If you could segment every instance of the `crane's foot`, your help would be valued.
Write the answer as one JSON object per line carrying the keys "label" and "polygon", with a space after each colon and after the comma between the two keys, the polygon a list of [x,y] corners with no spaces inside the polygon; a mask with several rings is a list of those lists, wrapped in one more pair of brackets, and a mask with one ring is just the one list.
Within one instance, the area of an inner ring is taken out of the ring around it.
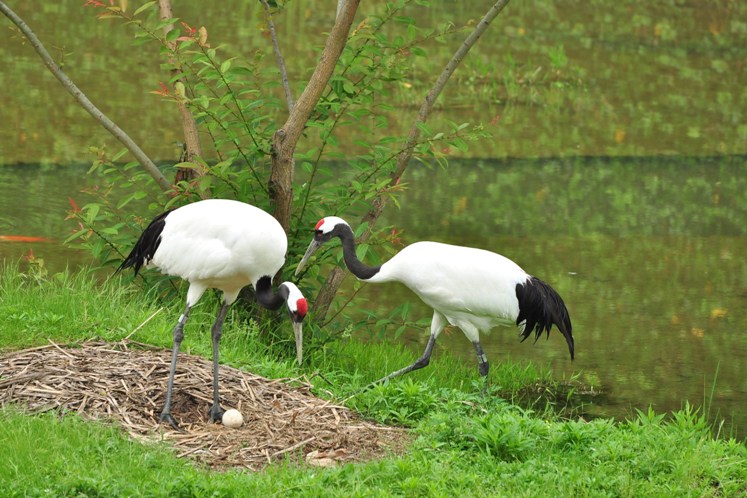
{"label": "crane's foot", "polygon": [[219,404],[215,404],[211,406],[208,412],[208,415],[211,421],[216,422],[222,422],[222,418],[225,411],[221,408]]}
{"label": "crane's foot", "polygon": [[185,432],[178,424],[171,414],[170,412],[163,412],[160,416],[160,422],[165,422],[169,424],[173,429],[180,432]]}

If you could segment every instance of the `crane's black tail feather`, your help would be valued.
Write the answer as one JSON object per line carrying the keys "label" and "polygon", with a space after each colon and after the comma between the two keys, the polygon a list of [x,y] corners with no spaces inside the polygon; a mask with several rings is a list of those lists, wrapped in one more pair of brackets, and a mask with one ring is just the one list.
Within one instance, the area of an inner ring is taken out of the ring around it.
{"label": "crane's black tail feather", "polygon": [[161,242],[161,234],[165,225],[165,217],[173,210],[169,210],[157,216],[151,222],[142,233],[129,255],[125,259],[116,271],[117,273],[122,270],[128,268],[133,267],[136,275],[143,265],[148,263],[153,257]]}
{"label": "crane's black tail feather", "polygon": [[569,314],[565,304],[560,296],[551,286],[537,278],[530,276],[526,282],[516,285],[516,293],[519,304],[519,314],[515,322],[521,329],[523,321],[522,341],[529,337],[534,330],[535,334],[535,343],[544,331],[548,336],[553,324],[556,325],[566,340],[571,358],[574,359],[574,342],[572,334],[572,326]]}

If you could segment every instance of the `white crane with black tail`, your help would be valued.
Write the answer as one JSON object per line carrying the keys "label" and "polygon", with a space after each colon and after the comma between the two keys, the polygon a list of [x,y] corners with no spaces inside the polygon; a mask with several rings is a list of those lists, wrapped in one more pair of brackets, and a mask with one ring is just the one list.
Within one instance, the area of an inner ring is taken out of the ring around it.
{"label": "white crane with black tail", "polygon": [[223,323],[230,305],[236,300],[241,289],[250,283],[254,288],[260,306],[274,310],[286,305],[293,325],[299,366],[302,361],[302,322],[308,310],[307,301],[293,282],[283,282],[274,293],[271,280],[284,264],[287,246],[287,237],[282,227],[274,217],[257,207],[237,201],[222,199],[207,199],[164,212],[152,220],[118,270],[133,267],[136,274],[142,266],[159,268],[162,273],[180,277],[189,282],[186,306],[173,331],[173,350],[165,402],[160,419],[178,430],[178,425],[171,413],[172,393],[178,354],[183,337],[183,329],[192,308],[208,288],[215,288],[223,292],[223,302],[211,330],[213,351],[213,403],[208,413],[213,421],[220,421],[224,412],[220,405],[218,375],[219,347]]}
{"label": "white crane with black tail", "polygon": [[313,239],[296,270],[296,276],[300,273],[311,256],[326,242],[336,237],[341,240],[345,265],[358,279],[372,283],[401,282],[419,296],[421,300],[434,309],[428,341],[423,355],[411,365],[396,371],[373,383],[380,383],[428,365],[436,339],[447,324],[460,328],[474,346],[477,356],[480,376],[487,377],[489,370],[489,363],[480,343],[480,332],[486,332],[498,325],[518,325],[523,341],[534,331],[536,341],[544,331],[548,336],[552,326],[556,325],[566,340],[572,360],[574,356],[574,345],[571,322],[567,308],[558,293],[546,283],[528,274],[514,262],[504,256],[485,250],[426,241],[410,244],[381,266],[369,267],[356,257],[354,235],[348,223],[339,217],[331,216],[322,219],[317,223]]}

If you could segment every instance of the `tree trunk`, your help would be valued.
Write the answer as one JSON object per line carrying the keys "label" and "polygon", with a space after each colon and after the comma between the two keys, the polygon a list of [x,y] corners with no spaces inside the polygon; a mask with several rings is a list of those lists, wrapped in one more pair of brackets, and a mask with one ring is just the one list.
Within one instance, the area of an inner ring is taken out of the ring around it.
{"label": "tree trunk", "polygon": [[288,233],[292,209],[292,185],[294,174],[294,155],[296,146],[308,119],[319,100],[332,74],[347,41],[348,33],[361,0],[348,0],[339,14],[329,35],[317,66],[306,87],[294,105],[285,124],[273,135],[272,152],[272,169],[269,185],[270,198],[274,205],[274,216]]}

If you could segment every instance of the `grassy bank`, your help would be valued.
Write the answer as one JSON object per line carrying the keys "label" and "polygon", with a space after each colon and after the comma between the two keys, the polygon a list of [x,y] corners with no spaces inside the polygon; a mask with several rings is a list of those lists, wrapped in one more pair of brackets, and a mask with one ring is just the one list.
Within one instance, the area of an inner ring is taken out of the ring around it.
{"label": "grassy bank", "polygon": [[[215,472],[200,468],[184,458],[177,458],[166,444],[147,445],[131,440],[114,424],[88,422],[71,413],[61,418],[57,412],[28,415],[19,407],[4,407],[0,412],[0,494],[4,496],[554,496],[736,496],[747,494],[747,448],[740,442],[716,437],[699,412],[688,408],[670,415],[641,413],[627,421],[564,419],[548,410],[526,410],[508,402],[509,394],[539,381],[549,381],[548,374],[524,365],[494,366],[491,395],[482,398],[473,365],[464,366],[442,353],[427,370],[348,400],[347,405],[373,420],[410,427],[414,441],[404,454],[395,454],[380,460],[322,469],[286,461],[254,473],[243,471]],[[101,283],[84,274],[44,276],[5,267],[0,278],[0,348],[6,351],[48,344],[80,341],[94,337],[117,341],[129,336],[143,343],[170,347],[170,330],[181,309],[181,300],[168,303],[145,297],[136,289],[113,281]],[[227,322],[222,351],[222,361],[268,377],[317,375],[320,395],[342,398],[395,365],[406,364],[412,354],[384,344],[366,345],[352,339],[310,344],[304,373],[294,367],[292,348],[280,332],[274,342],[261,338],[255,325],[232,313]],[[187,327],[184,349],[208,357],[210,353],[208,332],[216,302],[207,300],[194,312]]]}

